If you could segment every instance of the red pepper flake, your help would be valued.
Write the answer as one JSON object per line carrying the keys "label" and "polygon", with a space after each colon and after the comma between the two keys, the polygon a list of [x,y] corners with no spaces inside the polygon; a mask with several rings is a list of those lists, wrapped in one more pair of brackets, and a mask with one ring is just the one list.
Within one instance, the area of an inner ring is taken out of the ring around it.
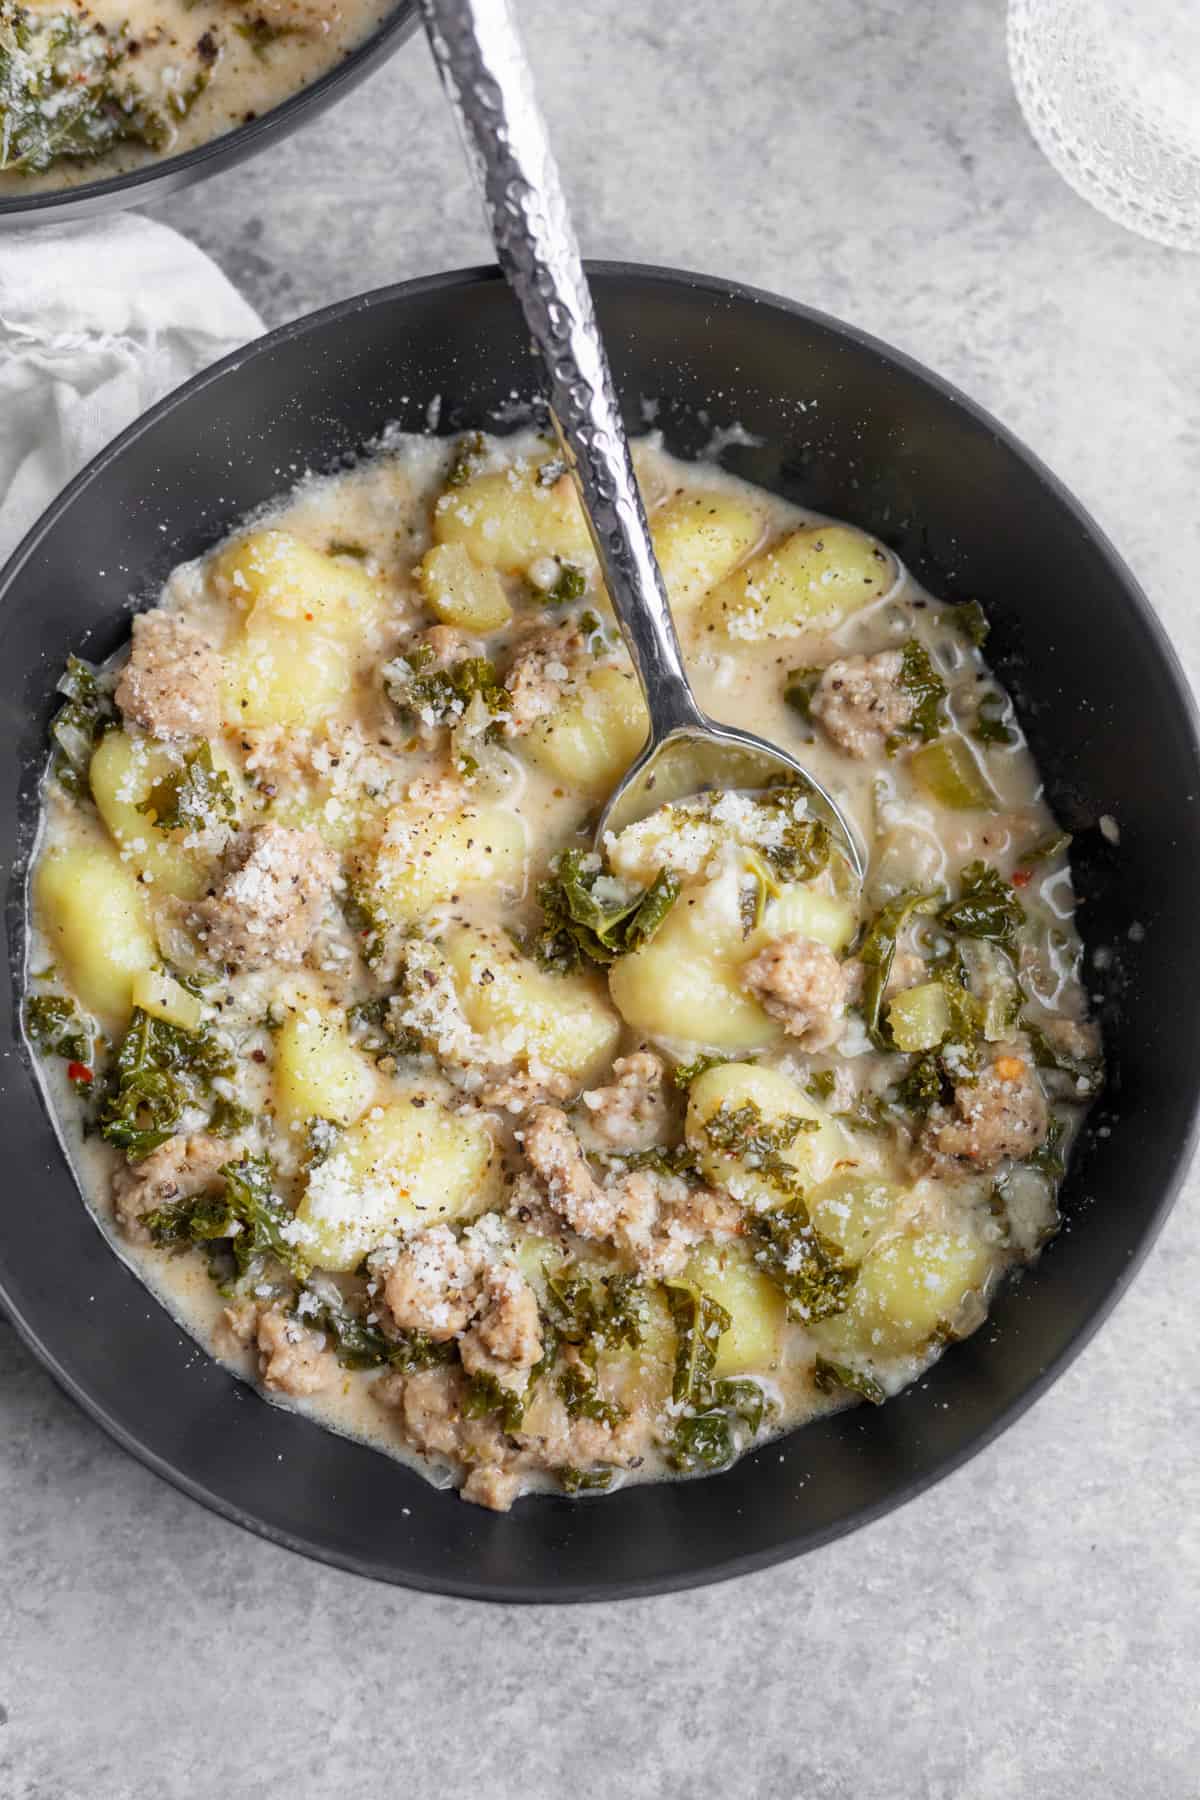
{"label": "red pepper flake", "polygon": [[1033,872],[1028,869],[1017,869],[1012,873],[1011,884],[1016,888],[1025,888],[1033,878]]}
{"label": "red pepper flake", "polygon": [[93,1081],[93,1071],[87,1066],[77,1061],[73,1061],[68,1064],[67,1072],[69,1080],[74,1083],[86,1085]]}

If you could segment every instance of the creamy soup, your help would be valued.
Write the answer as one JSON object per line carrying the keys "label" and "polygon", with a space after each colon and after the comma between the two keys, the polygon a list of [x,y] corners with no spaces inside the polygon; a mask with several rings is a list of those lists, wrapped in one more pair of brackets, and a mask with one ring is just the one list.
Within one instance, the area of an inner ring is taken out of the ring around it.
{"label": "creamy soup", "polygon": [[393,438],[351,471],[304,483],[274,509],[171,577],[113,668],[67,670],[32,887],[34,928],[26,1016],[87,1201],[118,1249],[206,1347],[274,1398],[377,1445],[498,1510],[532,1487],[577,1492],[722,1469],[752,1445],[846,1403],[881,1404],[983,1320],[997,1283],[1055,1232],[1057,1190],[1073,1135],[1101,1080],[1098,1035],[1086,1015],[1068,857],[1008,697],[987,668],[981,609],[937,601],[875,540],[643,440],[635,459],[688,665],[705,708],[789,746],[841,800],[870,851],[862,890],[800,788],[697,794],[594,844],[598,812],[645,737],[645,707],[607,603],[573,485],[543,437]]}
{"label": "creamy soup", "polygon": [[71,4],[0,0],[0,199],[110,177],[160,157],[184,152],[257,117],[336,66],[395,10],[390,0],[171,0],[81,0]]}

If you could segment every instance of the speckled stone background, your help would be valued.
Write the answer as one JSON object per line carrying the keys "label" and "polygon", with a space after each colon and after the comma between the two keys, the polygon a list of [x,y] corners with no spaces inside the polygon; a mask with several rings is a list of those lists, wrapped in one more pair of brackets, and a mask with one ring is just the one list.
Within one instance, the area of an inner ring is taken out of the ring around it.
{"label": "speckled stone background", "polygon": [[[435,1800],[563,1795],[778,1800],[1182,1800],[1200,1793],[1197,1663],[1200,1650],[1200,1406],[1195,1375],[1200,1248],[1194,1179],[1135,1287],[1094,1344],[1037,1409],[963,1471],[907,1509],[802,1562],[703,1593],[575,1611],[489,1609],[384,1590],[268,1546],[199,1510],[122,1454],[62,1396],[0,1325],[0,1795],[5,1800],[293,1800],[349,1793]],[[696,0],[637,6],[613,0],[519,0],[587,252],[679,264],[744,279],[812,302],[887,337],[964,385],[1038,450],[1093,510],[1140,573],[1194,675],[1200,662],[1195,573],[1200,566],[1200,263],[1141,242],[1098,217],[1061,184],[1025,132],[1007,80],[1001,0]],[[312,130],[159,210],[213,254],[273,323],[397,277],[486,260],[477,207],[422,45],[416,42]]]}

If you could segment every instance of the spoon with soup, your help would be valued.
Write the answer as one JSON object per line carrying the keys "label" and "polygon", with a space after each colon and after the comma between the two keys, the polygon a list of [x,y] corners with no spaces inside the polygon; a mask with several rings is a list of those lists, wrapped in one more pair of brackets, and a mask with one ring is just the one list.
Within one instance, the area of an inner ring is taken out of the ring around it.
{"label": "spoon with soup", "polygon": [[457,115],[484,200],[497,254],[543,363],[551,412],[564,459],[576,480],[611,602],[644,694],[650,722],[649,740],[609,799],[599,822],[597,844],[665,804],[706,791],[756,791],[783,785],[803,788],[811,813],[826,824],[859,883],[866,869],[862,848],[848,820],[827,790],[788,752],[754,734],[714,721],[700,708],[691,688],[633,467],[626,433],[565,198],[508,0],[420,0],[422,15],[445,90]]}

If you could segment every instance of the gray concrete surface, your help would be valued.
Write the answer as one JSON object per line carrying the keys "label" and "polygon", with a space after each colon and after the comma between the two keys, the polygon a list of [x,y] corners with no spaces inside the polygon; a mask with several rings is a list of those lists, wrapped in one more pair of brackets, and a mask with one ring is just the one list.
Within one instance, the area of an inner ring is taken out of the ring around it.
{"label": "gray concrete surface", "polygon": [[[0,1790],[3,1800],[253,1800],[366,1793],[420,1800],[632,1795],[817,1800],[1181,1800],[1199,1794],[1197,1694],[1200,1474],[1194,1338],[1200,1259],[1195,1179],[1133,1291],[1098,1339],[1036,1411],[962,1472],[908,1509],[801,1563],[707,1592],[604,1609],[500,1611],[381,1590],[259,1543],[186,1502],[119,1452],[60,1396],[7,1330],[0,1326]],[[1094,215],[1059,182],[1025,133],[1007,82],[1000,0],[680,0],[673,6],[520,0],[587,251],[710,269],[809,300],[887,337],[962,383],[1034,445],[1093,509],[1145,580],[1194,675],[1200,663],[1195,596],[1200,554],[1200,263],[1144,244]],[[422,47],[416,44],[305,136],[159,210],[212,252],[273,322],[389,279],[483,259],[475,204]]]}

